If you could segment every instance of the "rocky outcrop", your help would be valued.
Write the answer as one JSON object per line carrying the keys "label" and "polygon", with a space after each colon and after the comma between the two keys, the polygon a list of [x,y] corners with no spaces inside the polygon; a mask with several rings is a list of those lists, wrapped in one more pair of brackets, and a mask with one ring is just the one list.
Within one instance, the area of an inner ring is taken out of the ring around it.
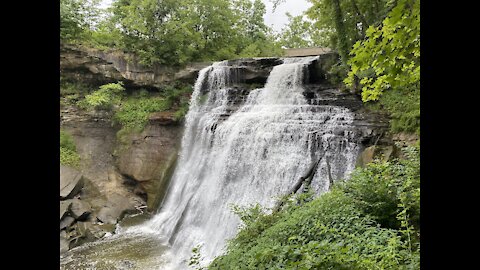
{"label": "rocky outcrop", "polygon": [[[358,134],[360,140],[365,148],[375,144],[386,145],[393,144],[391,136],[388,132],[389,128],[389,121],[388,116],[366,110],[363,103],[358,95],[339,89],[330,78],[331,67],[340,61],[337,53],[328,50],[318,55],[318,57],[305,67],[304,73],[303,84],[305,90],[303,94],[309,104],[314,105],[327,105],[338,106],[347,108],[355,114],[353,125]],[[248,93],[253,89],[262,87],[266,82],[272,69],[284,61],[280,58],[272,57],[270,58],[253,58],[232,60],[226,61],[225,65],[229,67],[227,77],[230,83],[226,94],[228,97],[228,105],[225,113],[220,116],[220,120],[226,119],[245,103]],[[202,86],[202,91],[207,91],[207,84],[205,81]],[[339,130],[336,132],[348,132],[348,130]]]}
{"label": "rocky outcrop", "polygon": [[[71,248],[80,244],[96,240],[102,237],[107,233],[112,233],[115,229],[115,225],[125,214],[130,213],[132,214],[140,212],[139,209],[146,203],[121,188],[113,189],[109,189],[102,193],[98,190],[96,185],[79,171],[69,167],[61,166],[61,179],[80,179],[83,184],[76,189],[75,193],[69,193],[73,198],[64,199],[60,201],[60,240],[61,252],[64,252]],[[105,227],[104,224],[110,224],[114,227]]]}
{"label": "rocky outcrop", "polygon": [[[151,114],[147,125],[142,132],[129,134],[120,141],[117,137],[119,127],[112,125],[112,113],[107,111],[86,112],[74,106],[63,106],[60,115],[61,127],[71,134],[81,159],[80,170],[64,169],[61,180],[60,225],[62,251],[115,232],[115,227],[126,215],[142,212],[145,207],[152,211],[156,209],[164,197],[176,162],[182,134],[182,125],[175,118],[172,112],[162,112]],[[126,82],[127,88],[134,86],[160,87],[165,84],[176,80],[195,81],[198,71],[210,63],[192,64],[182,68],[156,66],[149,68],[142,66],[131,56],[122,52],[109,52],[77,47],[62,46],[61,59],[61,75],[77,80],[88,81],[90,85],[99,85],[120,80]],[[373,145],[388,145],[392,140],[388,134],[388,119],[384,116],[366,111],[359,97],[342,91],[331,85],[328,79],[328,70],[339,58],[335,53],[329,52],[319,55],[319,59],[308,66],[309,76],[305,77],[305,96],[310,104],[328,104],[346,107],[355,113],[354,125],[360,132],[365,149]],[[222,117],[226,118],[242,104],[250,91],[265,84],[271,70],[283,61],[279,58],[251,58],[227,61],[237,68],[232,69],[230,79],[236,82],[229,90],[229,110]],[[362,157],[361,164],[371,160],[376,150],[369,149]]]}
{"label": "rocky outcrop", "polygon": [[362,151],[357,160],[357,165],[363,167],[364,167],[369,163],[377,159],[385,161],[391,160],[393,158],[398,156],[398,148],[394,145],[374,145],[366,148]]}
{"label": "rocky outcrop", "polygon": [[84,184],[84,179],[79,171],[69,167],[65,166],[60,166],[60,200],[69,199],[73,198],[73,196],[77,195],[80,191]]}
{"label": "rocky outcrop", "polygon": [[194,82],[199,71],[203,68],[210,65],[212,63],[191,63],[181,67],[175,67],[160,65],[154,65],[150,67],[143,66],[136,56],[117,50],[102,50],[78,46],[67,45],[63,44],[61,48],[60,68],[62,75],[79,80],[85,81],[96,82],[102,84],[121,80],[132,86],[145,87],[156,87],[158,88],[175,81],[184,81],[192,83]]}
{"label": "rocky outcrop", "polygon": [[[69,242],[69,248],[98,239],[109,233],[114,233],[116,225],[126,216],[144,212],[148,204],[148,210],[154,210],[163,198],[178,150],[181,136],[181,125],[175,118],[172,112],[164,112],[152,114],[147,125],[141,134],[130,134],[127,139],[121,142],[116,138],[119,127],[112,125],[112,113],[105,111],[96,111],[90,112],[82,110],[74,106],[65,106],[61,111],[60,117],[61,127],[72,136],[81,159],[80,169],[62,166],[61,179],[61,207],[60,230],[67,233],[60,239],[65,251],[65,241]],[[120,147],[124,151],[117,151]],[[108,225],[113,227],[103,228]]]}
{"label": "rocky outcrop", "polygon": [[173,116],[172,112],[162,112],[152,114],[149,119],[149,123],[142,133],[138,134],[131,134],[128,139],[128,144],[123,147],[127,148],[119,154],[117,160],[117,165],[120,172],[124,175],[136,181],[142,187],[136,192],[145,192],[147,196],[147,205],[149,210],[154,210],[162,199],[168,184],[169,177],[174,163],[176,159],[181,140],[182,128]]}

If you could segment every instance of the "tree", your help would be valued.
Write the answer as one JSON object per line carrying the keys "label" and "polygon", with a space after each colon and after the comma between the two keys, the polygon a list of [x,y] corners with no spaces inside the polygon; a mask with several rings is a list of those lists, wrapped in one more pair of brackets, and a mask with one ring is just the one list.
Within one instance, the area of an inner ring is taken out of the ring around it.
{"label": "tree", "polygon": [[266,10],[264,3],[260,0],[237,0],[232,2],[232,6],[236,22],[234,26],[234,31],[236,36],[234,41],[236,45],[236,54],[240,57],[271,56],[280,55],[281,51],[280,45],[275,42],[275,37],[271,29],[264,22],[264,17]]}
{"label": "tree", "polygon": [[139,56],[142,63],[146,65],[157,63],[171,65],[180,65],[191,61],[222,60],[240,56],[247,57],[263,55],[276,52],[270,29],[264,23],[265,5],[259,0],[238,0],[232,1],[220,0],[119,0],[114,3],[112,21],[119,26],[122,41],[121,46],[127,50]]}
{"label": "tree", "polygon": [[282,29],[280,37],[280,43],[284,46],[288,48],[294,48],[309,47],[314,46],[314,41],[312,40],[312,36],[311,32],[313,28],[311,22],[304,19],[304,15],[294,16],[287,12],[286,14],[288,18],[289,22],[286,27]]}
{"label": "tree", "polygon": [[63,41],[71,41],[80,38],[82,34],[93,26],[98,18],[99,14],[98,3],[99,5],[99,0],[60,0],[60,39]]}
{"label": "tree", "polygon": [[[299,17],[291,21],[290,28],[285,31],[283,41],[292,40],[294,36],[302,34],[296,32],[301,29],[310,33],[311,39],[314,43],[323,46],[327,46],[338,50],[344,65],[347,63],[350,49],[355,42],[364,38],[366,29],[382,20],[388,10],[393,4],[393,0],[308,0],[312,5],[305,13],[312,22],[309,26],[306,22],[301,25]],[[271,0],[275,9],[279,5],[286,2],[286,0]],[[310,44],[301,41],[299,45],[303,46]],[[295,28],[295,34],[291,33]],[[301,40],[297,38],[297,43]]]}
{"label": "tree", "polygon": [[401,89],[414,89],[419,88],[420,74],[420,0],[399,0],[397,4],[379,26],[370,26],[366,32],[366,39],[355,43],[351,52],[352,57],[349,62],[351,69],[345,82],[347,85],[352,86],[355,75],[359,78],[362,86],[362,101],[378,100],[384,91],[390,89],[398,90]]}
{"label": "tree", "polygon": [[348,58],[348,54],[353,44],[358,40],[363,39],[365,31],[368,27],[381,21],[388,7],[392,5],[389,0],[309,0],[312,5],[306,13],[309,18],[314,21],[313,26],[319,29],[329,30],[324,32],[325,38],[330,40],[330,47],[338,50],[343,62],[346,63]]}

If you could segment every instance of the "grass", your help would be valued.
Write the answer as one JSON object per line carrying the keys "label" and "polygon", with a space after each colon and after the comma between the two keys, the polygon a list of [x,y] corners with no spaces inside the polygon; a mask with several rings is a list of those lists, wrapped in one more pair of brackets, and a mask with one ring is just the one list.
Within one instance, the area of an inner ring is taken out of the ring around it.
{"label": "grass", "polygon": [[70,134],[63,130],[61,130],[60,133],[60,164],[69,166],[77,168],[80,166],[80,157],[76,150],[76,146]]}

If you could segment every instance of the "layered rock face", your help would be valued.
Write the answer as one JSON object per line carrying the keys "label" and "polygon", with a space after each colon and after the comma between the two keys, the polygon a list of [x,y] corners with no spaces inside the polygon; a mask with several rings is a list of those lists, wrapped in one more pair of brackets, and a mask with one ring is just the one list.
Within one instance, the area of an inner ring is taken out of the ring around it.
{"label": "layered rock face", "polygon": [[[168,83],[180,80],[194,83],[199,70],[211,64],[212,63],[190,63],[183,67],[171,67],[160,65],[155,65],[151,67],[147,67],[141,64],[134,55],[118,51],[106,51],[90,48],[77,46],[61,45],[60,70],[77,79],[95,81],[106,83],[121,80],[133,87],[160,87]],[[75,73],[68,73],[75,70]]]}
{"label": "layered rock face", "polygon": [[[86,112],[71,104],[62,108],[60,114],[61,127],[72,135],[81,159],[81,167],[76,171],[70,171],[72,183],[61,182],[61,208],[60,219],[62,251],[85,242],[97,239],[108,233],[113,233],[117,223],[128,213],[139,213],[146,209],[155,211],[164,199],[171,175],[175,167],[182,137],[183,124],[175,121],[172,112],[161,112],[150,115],[148,124],[140,134],[129,134],[124,142],[119,142],[116,135],[120,127],[112,125],[112,113],[106,111]],[[61,46],[61,72],[64,77],[96,86],[121,80],[129,88],[133,89],[137,87],[158,88],[167,83],[179,80],[194,82],[200,69],[210,64],[202,63],[192,64],[182,68],[173,68],[157,66],[149,68],[144,67],[136,62],[134,57],[120,52],[104,52],[92,49]],[[330,83],[328,69],[339,60],[335,53],[327,52],[306,66],[308,76],[303,77],[303,94],[308,104],[340,106],[347,109],[353,114],[353,120],[349,128],[354,128],[363,148],[367,149],[373,145],[391,145],[391,139],[388,135],[388,119],[383,116],[366,112],[359,97],[339,90]],[[227,105],[218,118],[219,122],[227,119],[245,103],[251,91],[264,86],[273,68],[283,63],[282,58],[257,58],[226,61],[226,65],[232,67],[225,79],[231,82],[225,92]],[[197,98],[201,99],[208,86],[205,82],[204,89]],[[340,134],[349,131],[340,128],[336,132]],[[362,156],[364,161],[369,159],[368,152]],[[66,175],[68,170],[63,169],[62,175]],[[209,127],[214,130],[216,125]]]}
{"label": "layered rock face", "polygon": [[174,167],[180,145],[182,130],[180,123],[175,120],[171,112],[161,112],[150,115],[149,123],[142,133],[138,134],[133,134],[129,136],[130,145],[125,148],[117,158],[117,165],[118,169],[123,175],[135,180],[141,188],[146,194],[148,209],[153,211],[158,207],[165,194],[171,172]]}
{"label": "layered rock face", "polygon": [[[60,208],[61,252],[78,245],[101,238],[107,233],[114,233],[116,226],[126,215],[154,211],[160,203],[168,183],[169,171],[175,163],[182,130],[180,122],[174,120],[173,112],[154,113],[142,133],[129,135],[120,142],[117,137],[120,127],[112,124],[113,111],[85,111],[65,101],[60,110],[60,124],[62,129],[72,136],[81,159],[79,168],[75,169],[62,166],[60,184]],[[124,82],[128,91],[138,87],[155,88],[159,86],[147,80],[148,76],[140,70],[136,77],[125,71],[132,68],[131,64],[125,64],[122,69],[117,67],[123,63],[118,59],[112,62],[90,55],[86,51],[74,47],[62,46],[60,57],[61,76],[72,83],[79,83],[94,89],[103,84],[120,81]],[[189,77],[193,75],[187,72]],[[89,209],[82,213],[83,209]]]}
{"label": "layered rock face", "polygon": [[387,119],[365,111],[359,97],[347,92],[343,92],[329,82],[329,65],[336,62],[337,55],[330,53],[315,57],[243,59],[218,62],[200,71],[191,99],[191,103],[186,120],[181,152],[167,195],[160,211],[149,221],[126,232],[139,233],[155,233],[171,247],[173,269],[184,269],[183,261],[187,261],[195,245],[202,243],[202,254],[207,261],[219,254],[227,240],[236,234],[240,219],[231,212],[230,205],[248,206],[257,203],[268,208],[274,206],[278,197],[287,194],[297,180],[316,164],[309,189],[319,194],[327,191],[335,181],[347,178],[355,166],[358,155],[366,147],[379,143],[388,128]]}
{"label": "layered rock face", "polygon": [[[73,106],[65,108],[61,111],[61,127],[70,134],[75,142],[77,151],[81,158],[81,164],[79,170],[62,166],[60,184],[61,214],[61,231],[70,232],[61,237],[63,242],[70,240],[70,248],[80,244],[98,239],[107,233],[114,233],[115,225],[127,214],[143,213],[145,210],[152,211],[156,209],[164,196],[168,181],[169,173],[175,162],[182,132],[181,124],[174,120],[171,113],[153,114],[143,132],[139,134],[131,134],[121,144],[117,139],[118,127],[112,126],[111,114],[106,112],[86,112]],[[111,224],[110,230],[94,234],[86,231],[92,230],[97,231],[98,224]],[[88,208],[89,215],[85,218],[84,214],[79,212],[78,208]],[[81,231],[77,226],[85,226]],[[81,204],[73,200],[80,200]]]}

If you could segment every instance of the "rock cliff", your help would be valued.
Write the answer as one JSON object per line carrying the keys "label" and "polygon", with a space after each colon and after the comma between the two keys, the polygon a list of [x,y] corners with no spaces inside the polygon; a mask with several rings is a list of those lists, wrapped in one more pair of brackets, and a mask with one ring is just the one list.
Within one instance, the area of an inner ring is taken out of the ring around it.
{"label": "rock cliff", "polygon": [[[105,111],[87,112],[71,104],[60,107],[60,126],[72,135],[81,159],[81,166],[77,171],[62,167],[60,214],[61,250],[65,251],[74,246],[97,239],[108,233],[113,233],[116,224],[128,213],[141,213],[146,208],[151,211],[157,209],[165,195],[169,179],[175,165],[182,135],[182,124],[174,119],[173,112],[163,112],[151,114],[147,125],[141,133],[130,134],[120,142],[117,138],[118,126],[112,124],[112,113]],[[128,89],[132,91],[137,87],[160,88],[167,83],[180,80],[193,83],[200,69],[211,63],[195,63],[183,67],[143,66],[136,61],[134,56],[122,52],[108,51],[62,45],[60,59],[61,76],[70,80],[85,83],[94,87],[110,82],[123,81]],[[326,52],[308,66],[309,76],[305,77],[305,96],[310,104],[320,104],[335,105],[348,108],[355,114],[354,125],[360,132],[365,151],[359,157],[358,165],[363,165],[372,159],[375,155],[387,153],[389,157],[394,155],[393,141],[402,139],[394,138],[388,131],[388,120],[386,116],[370,112],[365,109],[359,97],[353,94],[339,90],[330,80],[330,67],[338,61],[338,55],[333,52]],[[238,82],[229,91],[229,111],[221,117],[227,118],[243,103],[250,90],[264,85],[273,67],[283,62],[280,58],[234,59],[228,63],[237,67],[231,70],[230,78]]]}

